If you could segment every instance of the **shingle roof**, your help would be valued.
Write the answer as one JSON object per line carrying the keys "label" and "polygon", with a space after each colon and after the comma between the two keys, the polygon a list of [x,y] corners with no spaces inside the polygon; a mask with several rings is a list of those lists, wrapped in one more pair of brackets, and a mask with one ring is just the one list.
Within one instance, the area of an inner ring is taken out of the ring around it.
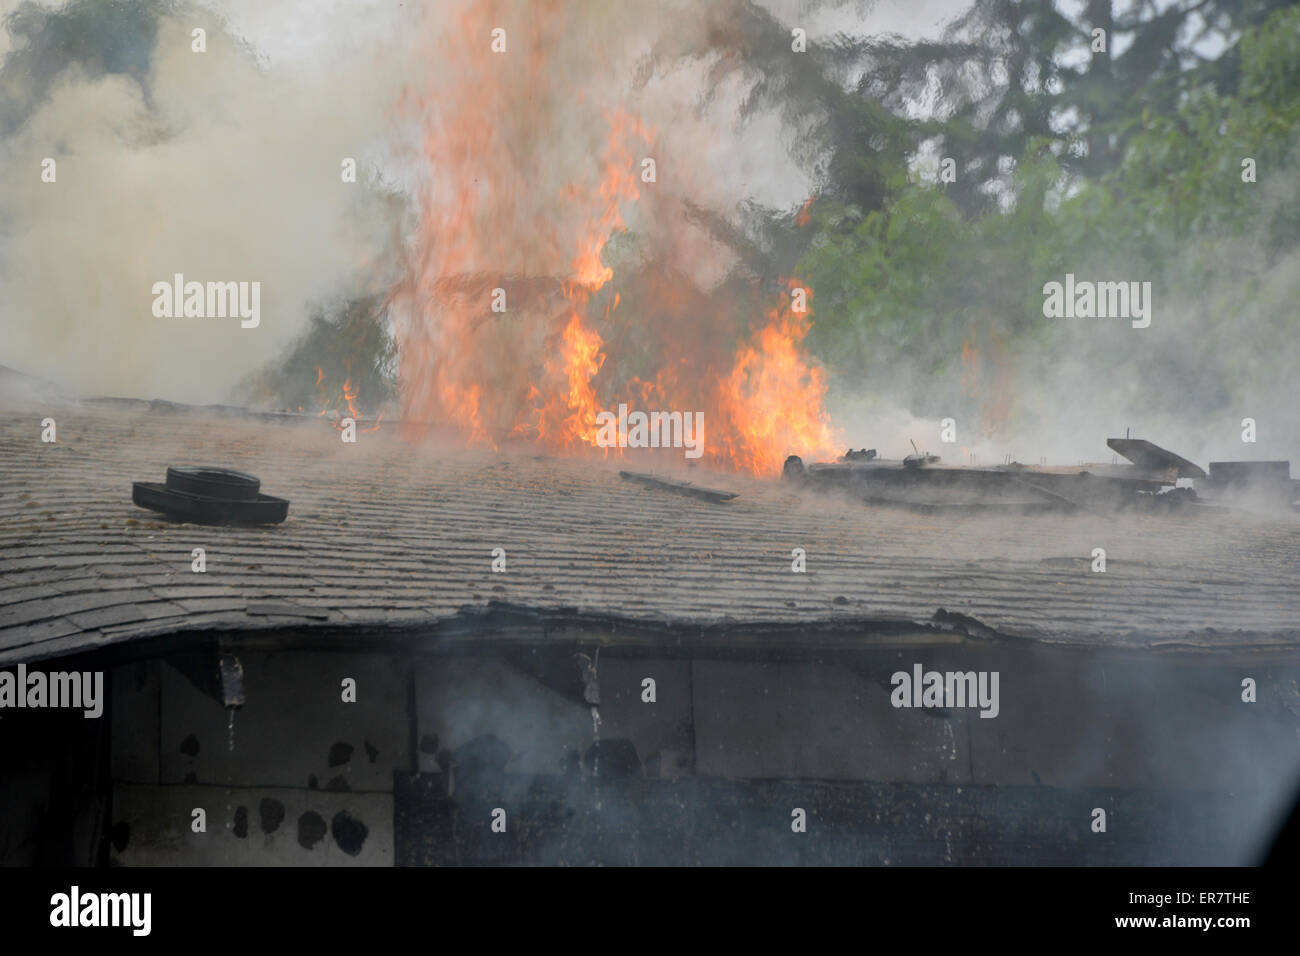
{"label": "shingle roof", "polygon": [[[1019,517],[912,513],[795,491],[775,480],[700,474],[700,483],[741,492],[725,505],[679,497],[619,479],[619,467],[649,470],[645,461],[568,459],[464,449],[388,425],[348,445],[322,420],[263,418],[183,411],[140,403],[11,409],[0,418],[0,663],[53,656],[129,640],[197,630],[245,631],[283,627],[428,629],[490,602],[699,625],[907,620],[929,628],[939,607],[971,617],[1001,633],[1050,642],[1297,646],[1300,624],[1300,520],[1215,511],[1142,516],[1046,515]],[[288,520],[279,526],[241,529],[174,524],[131,504],[132,480],[160,481],[172,463],[216,464],[255,473],[266,493],[291,499]],[[58,444],[42,444],[40,422],[47,414],[57,420]],[[1092,573],[1090,555],[1096,546],[1107,549],[1107,572]],[[807,574],[791,573],[791,549],[807,550]],[[191,548],[206,549],[207,572],[191,571]],[[507,571],[491,573],[492,549],[506,550]]]}

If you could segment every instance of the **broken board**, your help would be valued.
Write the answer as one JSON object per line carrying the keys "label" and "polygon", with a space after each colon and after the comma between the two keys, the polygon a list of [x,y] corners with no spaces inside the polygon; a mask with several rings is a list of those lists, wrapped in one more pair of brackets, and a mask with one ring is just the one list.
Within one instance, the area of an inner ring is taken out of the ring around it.
{"label": "broken board", "polygon": [[694,497],[713,502],[724,502],[740,496],[735,493],[697,486],[690,482],[656,476],[651,474],[620,471],[620,477],[626,480],[643,484],[673,493]]}
{"label": "broken board", "polygon": [[1164,471],[1176,469],[1178,478],[1207,478],[1207,473],[1194,463],[1178,455],[1161,448],[1146,440],[1110,438],[1107,442],[1108,447],[1115,451],[1140,468],[1156,471]]}

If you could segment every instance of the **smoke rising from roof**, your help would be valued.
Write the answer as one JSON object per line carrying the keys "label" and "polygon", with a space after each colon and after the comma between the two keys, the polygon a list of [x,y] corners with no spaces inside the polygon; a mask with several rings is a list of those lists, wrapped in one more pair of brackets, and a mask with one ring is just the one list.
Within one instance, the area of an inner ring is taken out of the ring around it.
{"label": "smoke rising from roof", "polygon": [[[380,282],[389,215],[382,193],[341,182],[341,159],[355,156],[365,179],[365,151],[383,126],[381,110],[392,75],[378,67],[378,49],[328,49],[326,59],[263,61],[212,12],[190,4],[76,1],[58,9],[23,3],[5,20],[12,46],[0,70],[0,153],[8,174],[0,187],[0,291],[8,365],[62,382],[75,394],[113,394],[201,403],[222,400],[239,377],[278,354],[302,329],[309,303],[339,290],[353,291]],[[238,319],[154,317],[152,284],[171,281],[176,272],[196,281],[260,281],[263,320],[257,329],[240,329]],[[193,29],[206,30],[206,52],[192,52]],[[44,159],[55,160],[55,182],[41,182]]]}
{"label": "smoke rising from roof", "polygon": [[[0,183],[0,297],[7,366],[59,382],[73,392],[221,402],[250,374],[284,358],[321,302],[354,302],[390,292],[400,276],[420,193],[438,174],[420,154],[419,126],[401,104],[454,87],[457,59],[429,55],[441,44],[460,42],[456,4],[359,4],[217,0],[205,5],[148,0],[54,4],[0,1],[6,28],[0,35],[0,156],[16,174]],[[1109,458],[1103,438],[1129,428],[1194,458],[1288,458],[1300,444],[1300,429],[1284,379],[1296,356],[1284,322],[1295,263],[1286,258],[1238,282],[1227,276],[1213,309],[1159,288],[1153,327],[1141,331],[1078,320],[1044,337],[1011,337],[938,371],[904,351],[876,347],[875,365],[831,376],[830,408],[848,443],[898,455],[910,438],[956,462],[975,451],[981,462]],[[500,236],[501,263],[470,262],[470,269],[549,273],[567,264],[567,251],[544,268],[528,223],[562,214],[564,204],[545,201],[572,178],[572,160],[600,147],[608,127],[586,122],[601,109],[580,109],[554,94],[568,86],[609,106],[633,104],[651,128],[661,181],[625,210],[630,231],[606,250],[607,262],[648,264],[682,281],[681,295],[702,307],[737,262],[722,232],[764,251],[747,212],[797,207],[818,185],[798,142],[805,128],[780,108],[750,110],[757,95],[744,74],[695,51],[727,36],[724,6],[662,0],[634,22],[600,4],[490,5],[505,23],[545,12],[564,26],[543,92],[553,99],[506,118],[537,124],[531,137],[511,129],[508,146],[532,143],[546,150],[512,165],[530,170],[511,229]],[[805,23],[814,37],[840,30],[928,33],[967,5],[772,2],[760,7],[782,24]],[[222,319],[158,319],[150,311],[152,285],[180,273],[197,281],[261,281],[263,321],[254,331]],[[726,351],[737,328],[713,315],[700,316],[706,348]],[[627,350],[665,347],[655,322],[631,320]],[[1282,207],[1295,200],[1294,178],[1273,171],[1260,185]],[[950,415],[959,421],[958,448],[937,447],[938,421]],[[1223,244],[1225,258],[1258,259],[1255,239]],[[1247,415],[1260,421],[1258,445],[1242,446],[1238,424]],[[340,181],[342,158],[358,159],[359,183]],[[1001,429],[983,428],[991,404],[1005,404]],[[207,29],[207,52],[191,52],[193,28]],[[57,161],[57,183],[41,183],[41,162]],[[828,290],[816,289],[819,315],[832,313]],[[1143,279],[1143,263],[1130,263],[1125,278]],[[972,298],[993,301],[992,290],[971,289]],[[511,35],[522,52],[527,30]],[[625,356],[622,371],[641,373]],[[603,374],[620,372],[616,356]]]}

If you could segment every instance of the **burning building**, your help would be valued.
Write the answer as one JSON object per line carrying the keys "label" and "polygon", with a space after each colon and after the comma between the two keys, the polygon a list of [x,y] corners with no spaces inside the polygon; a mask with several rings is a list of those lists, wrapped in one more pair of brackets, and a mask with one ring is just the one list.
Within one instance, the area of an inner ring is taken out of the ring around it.
{"label": "burning building", "polygon": [[[1172,254],[1148,264],[1123,261],[1139,236],[1144,248],[1168,237],[1229,264],[1255,260],[1194,230],[1250,208],[1241,195],[1191,216],[1166,193],[1208,196],[1206,173],[1165,191],[1166,157],[1212,155],[1214,176],[1240,160],[1220,143],[1264,141],[1295,108],[1277,98],[1294,51],[1224,45],[1273,114],[1224,107],[1226,117],[1175,116],[1168,136],[1233,134],[1149,152],[1136,149],[1136,169],[1087,126],[1058,134],[1053,122],[1097,103],[1149,101],[1109,85],[1126,70],[1089,76],[1109,91],[1021,108],[1038,76],[981,72],[1011,62],[1052,65],[1082,50],[1014,51],[1020,23],[979,26],[1020,7],[986,3],[948,50],[898,47],[870,32],[807,47],[808,33],[757,2],[655,5],[663,28],[632,30],[618,4],[447,2],[392,17],[371,58],[304,68],[297,35],[265,63],[206,18],[211,50],[197,50],[179,5],[126,4],[134,18],[107,31],[90,3],[27,7],[4,22],[17,41],[0,73],[0,132],[18,167],[43,170],[35,196],[3,189],[6,330],[19,366],[80,384],[71,395],[0,369],[0,863],[157,864],[1242,864],[1260,859],[1300,777],[1300,525],[1287,461],[1207,461],[1208,469],[1141,438],[1111,439],[1111,463],[979,465],[965,446],[845,450],[850,442],[895,440],[872,416],[886,400],[928,423],[941,403],[960,404],[963,434],[1002,437],[1026,400],[1052,392],[1052,429],[1072,443],[1083,393],[1094,421],[1195,392],[1186,371],[1227,350],[1200,392],[1224,422],[1286,390],[1291,327],[1281,324],[1294,254],[1261,259],[1230,296],[1189,284],[1185,298],[1242,306],[1242,326],[1289,334],[1228,335],[1187,305],[1174,323],[1177,286],[1206,263]],[[1035,298],[1048,272],[1141,293],[1140,317],[1084,327]],[[308,307],[335,296],[348,305],[328,357],[297,335]],[[946,116],[946,146],[982,151],[924,182]],[[201,406],[252,374],[261,390]],[[1021,129],[973,130],[976,115]]]}
{"label": "burning building", "polygon": [[[271,416],[136,403],[77,403],[44,411],[57,422],[57,442],[42,443],[39,415],[12,407],[4,416],[5,519],[0,537],[0,666],[107,676],[103,717],[63,709],[6,709],[0,724],[7,760],[2,851],[5,862],[317,864],[528,863],[1247,863],[1262,852],[1297,771],[1297,525],[1233,510],[1119,516],[1055,509],[1009,524],[999,514],[868,505],[774,479],[708,471],[690,476],[692,486],[727,485],[732,498],[718,502],[619,478],[619,462],[463,447],[460,440],[384,427],[349,444],[315,416]],[[236,464],[291,501],[282,524],[243,527],[181,523],[131,504],[130,483],[181,460]],[[1095,570],[1094,547],[1106,549],[1105,572]]]}

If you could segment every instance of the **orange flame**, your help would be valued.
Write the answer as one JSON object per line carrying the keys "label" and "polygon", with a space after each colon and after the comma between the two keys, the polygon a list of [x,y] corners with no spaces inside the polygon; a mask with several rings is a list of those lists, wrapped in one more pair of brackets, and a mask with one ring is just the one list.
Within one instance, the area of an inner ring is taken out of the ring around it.
{"label": "orange flame", "polygon": [[[723,457],[743,469],[759,474],[777,474],[790,451],[823,455],[832,454],[840,443],[823,408],[827,387],[825,371],[805,357],[801,345],[811,326],[811,290],[792,277],[786,282],[788,292],[782,292],[780,306],[767,312],[767,321],[751,342],[738,350],[733,368],[719,383],[719,409],[723,420],[712,430],[716,440],[722,443]],[[804,300],[802,307],[793,300],[802,291]]]}
{"label": "orange flame", "polygon": [[[596,297],[615,277],[619,262],[606,262],[608,240],[627,229],[625,213],[644,203],[651,226],[664,220],[665,199],[637,176],[645,158],[657,152],[655,133],[636,112],[606,102],[608,91],[594,81],[575,95],[568,70],[554,69],[552,48],[572,31],[562,16],[531,18],[510,32],[510,57],[485,56],[468,38],[487,37],[494,23],[491,6],[467,5],[436,57],[456,66],[453,88],[441,81],[427,97],[409,91],[399,106],[421,123],[420,161],[430,173],[418,196],[419,215],[402,280],[389,297],[397,344],[402,419],[453,425],[468,443],[497,447],[506,440],[527,440],[553,452],[574,453],[597,446],[597,414],[630,399],[645,409],[705,413],[704,461],[723,468],[775,475],[788,453],[825,454],[838,445],[824,408],[826,374],[804,351],[812,313],[792,308],[798,281],[787,280],[778,305],[741,336],[723,326],[734,319],[692,311],[699,301],[665,291],[659,315],[612,315],[626,297],[612,289]],[[644,355],[624,351],[627,328],[658,332],[663,340],[634,346],[651,352],[652,374],[637,378]],[[599,131],[586,142],[567,137]]]}
{"label": "orange flame", "polygon": [[802,228],[810,224],[811,220],[810,208],[814,200],[814,196],[810,196],[804,203],[795,218],[795,226]]}
{"label": "orange flame", "polygon": [[[331,423],[336,429],[342,430],[341,420],[346,417],[352,418],[354,422],[360,423],[363,418],[356,405],[359,389],[352,381],[350,376],[346,377],[340,394],[332,397],[323,386],[326,376],[323,370],[318,365],[315,370],[317,374],[316,384],[322,405],[317,417],[325,417],[332,412],[336,414]],[[380,411],[373,424],[369,427],[358,429],[363,432],[374,432],[380,429],[384,413]],[[347,414],[342,414],[345,405]]]}
{"label": "orange flame", "polygon": [[997,332],[989,331],[983,337],[987,346],[983,352],[973,341],[974,331],[963,341],[961,355],[961,379],[963,392],[976,408],[979,433],[992,437],[1003,435],[1011,418],[1013,402],[1013,391],[1010,385],[1008,350],[1004,340]]}

